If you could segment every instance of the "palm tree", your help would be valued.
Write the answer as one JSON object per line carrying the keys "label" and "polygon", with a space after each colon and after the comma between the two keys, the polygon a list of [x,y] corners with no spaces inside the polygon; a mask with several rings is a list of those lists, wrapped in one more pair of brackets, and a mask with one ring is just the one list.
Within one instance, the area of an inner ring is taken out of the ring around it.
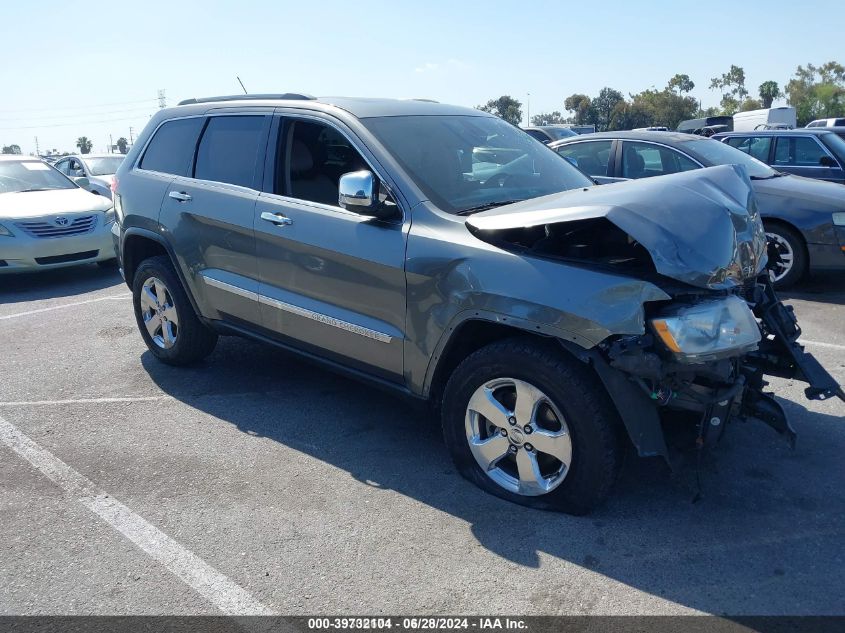
{"label": "palm tree", "polygon": [[782,97],[783,95],[780,90],[778,84],[774,81],[769,80],[762,83],[759,87],[759,92],[762,102],[763,108],[770,108],[774,100]]}
{"label": "palm tree", "polygon": [[86,137],[86,136],[82,136],[77,139],[76,145],[79,149],[81,154],[89,154],[93,146],[93,142]]}

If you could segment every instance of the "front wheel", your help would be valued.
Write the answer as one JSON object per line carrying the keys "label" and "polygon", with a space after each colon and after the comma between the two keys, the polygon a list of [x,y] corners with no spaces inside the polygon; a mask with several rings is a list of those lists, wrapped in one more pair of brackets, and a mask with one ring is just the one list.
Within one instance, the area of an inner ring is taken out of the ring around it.
{"label": "front wheel", "polygon": [[139,265],[133,280],[133,300],[136,319],[141,334],[149,350],[161,361],[173,365],[185,365],[198,361],[213,352],[218,336],[198,319],[168,256],[156,256],[145,260]]}
{"label": "front wheel", "polygon": [[795,231],[779,224],[772,224],[765,227],[768,244],[767,252],[768,258],[768,268],[773,286],[778,289],[792,286],[803,278],[807,271],[808,265],[808,256],[804,242],[800,235]]}
{"label": "front wheel", "polygon": [[510,501],[535,508],[561,511],[573,514],[585,514],[601,503],[608,494],[620,471],[623,453],[621,422],[605,391],[588,367],[558,351],[529,340],[512,339],[491,344],[467,357],[455,371],[446,386],[443,404],[443,428],[445,440],[454,462],[462,475],[486,491]]}

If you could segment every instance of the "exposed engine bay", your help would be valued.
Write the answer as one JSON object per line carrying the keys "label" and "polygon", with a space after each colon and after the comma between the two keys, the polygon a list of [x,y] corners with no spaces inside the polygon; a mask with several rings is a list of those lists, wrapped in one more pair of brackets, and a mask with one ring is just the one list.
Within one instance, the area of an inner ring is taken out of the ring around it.
{"label": "exposed engine bay", "polygon": [[648,281],[662,290],[670,300],[644,302],[642,335],[611,335],[591,349],[561,343],[574,354],[594,367],[619,411],[631,438],[641,456],[668,455],[660,423],[665,411],[681,411],[697,415],[697,445],[702,448],[716,442],[730,419],[755,419],[766,423],[794,444],[795,434],[780,403],[766,389],[765,375],[802,380],[808,384],[804,394],[810,399],[845,398],[845,393],[832,376],[798,342],[801,333],[791,307],[782,304],[773,290],[766,267],[767,242],[751,187],[743,167],[725,166],[626,184],[626,188],[610,185],[568,192],[542,202],[518,203],[470,217],[467,224],[476,237],[505,250]]}

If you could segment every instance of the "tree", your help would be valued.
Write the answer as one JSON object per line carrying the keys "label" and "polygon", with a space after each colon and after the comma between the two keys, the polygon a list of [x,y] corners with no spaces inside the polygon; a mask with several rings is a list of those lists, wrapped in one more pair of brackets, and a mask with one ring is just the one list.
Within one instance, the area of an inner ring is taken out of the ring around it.
{"label": "tree", "polygon": [[89,154],[94,144],[86,136],[82,136],[77,139],[76,145],[79,149],[81,154]]}
{"label": "tree", "polygon": [[770,108],[774,100],[783,97],[778,84],[775,81],[769,80],[762,83],[759,87],[759,94],[763,108]]}
{"label": "tree", "polygon": [[564,106],[566,110],[573,113],[573,122],[580,125],[590,124],[595,126],[596,122],[595,108],[594,110],[591,100],[587,95],[576,93],[565,99]]}
{"label": "tree", "polygon": [[[698,101],[692,96],[680,96],[667,87],[663,90],[650,89],[630,96],[632,105],[648,113],[650,120],[647,125],[660,125],[675,129],[682,120],[693,118],[698,113]],[[643,127],[646,125],[638,125],[637,127]]]}
{"label": "tree", "polygon": [[667,88],[672,91],[676,91],[680,95],[691,92],[694,89],[695,85],[688,75],[684,74],[676,74],[668,81]]}
{"label": "tree", "polygon": [[621,101],[615,106],[611,116],[610,127],[611,130],[628,130],[640,127],[648,127],[653,125],[654,121],[652,113],[640,103],[632,103],[625,101]]}
{"label": "tree", "polygon": [[484,105],[475,106],[477,109],[494,114],[513,125],[518,126],[522,119],[522,115],[521,102],[508,95],[504,95],[496,99],[491,99]]}
{"label": "tree", "polygon": [[19,155],[23,153],[22,152],[20,146],[16,144],[10,144],[12,145],[3,146],[2,150],[2,154],[15,154]]}
{"label": "tree", "polygon": [[614,108],[621,102],[624,102],[624,97],[621,92],[608,87],[604,87],[596,98],[591,101],[591,106],[595,113],[595,123],[597,131],[605,131],[609,129]]}
{"label": "tree", "polygon": [[763,104],[760,100],[752,98],[746,98],[739,106],[739,111],[744,112],[763,108]]}
{"label": "tree", "polygon": [[717,89],[721,92],[722,98],[720,103],[723,113],[727,115],[731,115],[739,109],[741,103],[749,94],[745,86],[745,76],[744,69],[735,65],[731,65],[730,70],[719,77],[715,77],[711,79],[710,89]]}
{"label": "tree", "polygon": [[563,116],[558,110],[550,113],[542,113],[532,116],[530,123],[535,126],[552,125],[565,123],[569,123],[569,118]]}
{"label": "tree", "polygon": [[838,63],[832,61],[817,67],[809,63],[806,67],[798,66],[794,77],[790,79],[785,88],[788,104],[796,109],[797,124],[801,127],[813,119],[837,116],[845,109],[845,67]]}
{"label": "tree", "polygon": [[120,153],[125,155],[128,150],[128,142],[125,137],[121,137],[117,140],[116,144]]}

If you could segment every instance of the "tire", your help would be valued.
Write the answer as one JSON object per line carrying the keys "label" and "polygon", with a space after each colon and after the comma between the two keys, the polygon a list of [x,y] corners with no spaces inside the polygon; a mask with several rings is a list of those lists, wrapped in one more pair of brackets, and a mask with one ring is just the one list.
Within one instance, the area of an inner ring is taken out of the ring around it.
{"label": "tire", "polygon": [[164,363],[180,366],[194,363],[208,356],[214,349],[218,336],[198,319],[168,256],[155,256],[142,261],[135,274],[132,287],[135,316],[139,330],[150,352]]}
{"label": "tire", "polygon": [[[804,241],[800,234],[794,230],[781,224],[773,223],[765,226],[768,239],[769,270],[773,275],[773,286],[777,289],[789,288],[798,282],[807,274],[809,259]],[[788,259],[787,270],[783,272],[783,259]]]}
{"label": "tire", "polygon": [[[445,388],[442,410],[443,431],[446,445],[459,472],[485,491],[512,502],[538,509],[559,511],[577,515],[587,514],[607,497],[620,472],[624,453],[624,440],[621,421],[603,387],[587,365],[529,339],[509,339],[488,345],[467,357],[452,374]],[[506,443],[509,453],[486,469],[477,455],[490,447],[491,453],[499,454]],[[520,465],[538,465],[541,485],[535,486],[531,478],[521,478]],[[541,402],[532,415],[525,415],[527,404],[519,405],[518,393],[531,394],[524,402]],[[499,403],[489,410],[491,418],[476,412],[474,407],[485,409],[490,395]],[[554,457],[547,449],[563,458]]]}

